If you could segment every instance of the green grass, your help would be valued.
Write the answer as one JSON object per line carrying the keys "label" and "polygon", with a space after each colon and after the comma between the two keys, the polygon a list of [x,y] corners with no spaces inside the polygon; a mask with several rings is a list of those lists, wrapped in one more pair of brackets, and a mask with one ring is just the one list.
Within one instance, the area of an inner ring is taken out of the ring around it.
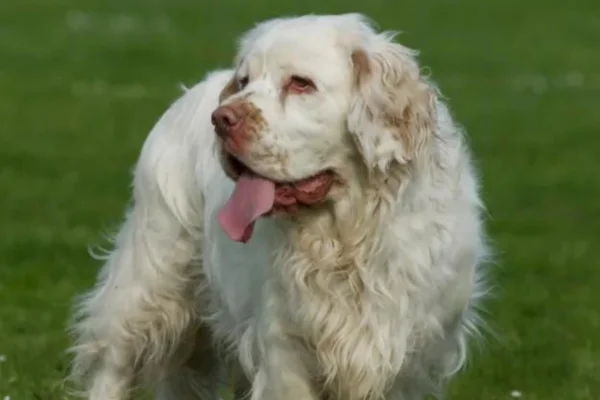
{"label": "green grass", "polygon": [[101,242],[102,233],[117,226],[128,199],[131,168],[147,131],[179,92],[178,83],[194,83],[210,69],[229,65],[236,36],[260,19],[285,14],[361,11],[373,16],[383,28],[404,30],[399,40],[422,51],[422,63],[430,68],[461,122],[467,127],[484,180],[484,196],[490,212],[490,232],[499,256],[493,275],[497,285],[497,299],[489,305],[489,318],[499,337],[474,354],[470,367],[453,383],[451,399],[508,399],[515,389],[527,400],[564,400],[597,399],[600,392],[600,261],[593,247],[600,244],[600,180],[597,176],[600,154],[600,84],[600,6],[597,0],[486,0],[386,0],[305,0],[300,2],[231,0],[216,1],[200,0],[1,0],[0,5],[0,349],[0,398],[57,400],[67,398],[61,383],[67,369],[65,324],[73,296],[92,285],[98,266],[88,255],[87,246]]}

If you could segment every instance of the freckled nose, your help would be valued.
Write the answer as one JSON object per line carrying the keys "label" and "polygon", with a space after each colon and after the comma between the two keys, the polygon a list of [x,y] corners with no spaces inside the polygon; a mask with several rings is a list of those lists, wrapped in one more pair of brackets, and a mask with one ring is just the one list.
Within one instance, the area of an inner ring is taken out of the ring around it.
{"label": "freckled nose", "polygon": [[232,107],[228,106],[219,106],[212,114],[211,119],[213,124],[215,128],[216,133],[220,136],[225,136],[229,135],[234,131],[238,129],[241,124],[241,119]]}

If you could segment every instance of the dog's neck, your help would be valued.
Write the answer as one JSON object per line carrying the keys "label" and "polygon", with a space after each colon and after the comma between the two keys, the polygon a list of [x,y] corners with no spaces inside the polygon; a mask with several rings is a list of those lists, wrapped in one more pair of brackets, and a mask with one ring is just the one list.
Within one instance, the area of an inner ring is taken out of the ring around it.
{"label": "dog's neck", "polygon": [[289,247],[297,254],[304,254],[321,265],[336,269],[349,264],[367,264],[384,250],[383,238],[398,206],[399,201],[406,186],[406,175],[401,172],[394,174],[381,174],[361,177],[357,176],[349,180],[343,194],[337,200],[315,212],[307,213],[296,217],[285,226]]}

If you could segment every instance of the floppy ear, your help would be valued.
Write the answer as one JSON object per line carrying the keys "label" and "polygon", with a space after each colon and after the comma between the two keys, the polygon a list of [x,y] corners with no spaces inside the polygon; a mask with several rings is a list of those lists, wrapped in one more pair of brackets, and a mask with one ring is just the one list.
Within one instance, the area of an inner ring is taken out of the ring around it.
{"label": "floppy ear", "polygon": [[355,74],[355,93],[352,101],[348,118],[348,127],[368,167],[385,173],[392,163],[406,164],[417,158],[426,148],[435,128],[435,107],[436,91],[420,74],[419,68],[414,58],[416,53],[392,41],[390,35],[377,35],[369,45],[356,49],[352,54],[352,61]]}

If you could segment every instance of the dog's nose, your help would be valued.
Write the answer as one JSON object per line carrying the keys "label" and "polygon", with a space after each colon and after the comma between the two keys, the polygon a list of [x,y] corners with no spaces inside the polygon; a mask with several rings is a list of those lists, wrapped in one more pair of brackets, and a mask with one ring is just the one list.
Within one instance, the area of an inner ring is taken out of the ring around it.
{"label": "dog's nose", "polygon": [[241,119],[234,109],[229,106],[220,106],[213,112],[211,118],[212,122],[215,127],[215,131],[219,136],[223,136],[231,134],[231,132],[237,129],[241,124]]}

